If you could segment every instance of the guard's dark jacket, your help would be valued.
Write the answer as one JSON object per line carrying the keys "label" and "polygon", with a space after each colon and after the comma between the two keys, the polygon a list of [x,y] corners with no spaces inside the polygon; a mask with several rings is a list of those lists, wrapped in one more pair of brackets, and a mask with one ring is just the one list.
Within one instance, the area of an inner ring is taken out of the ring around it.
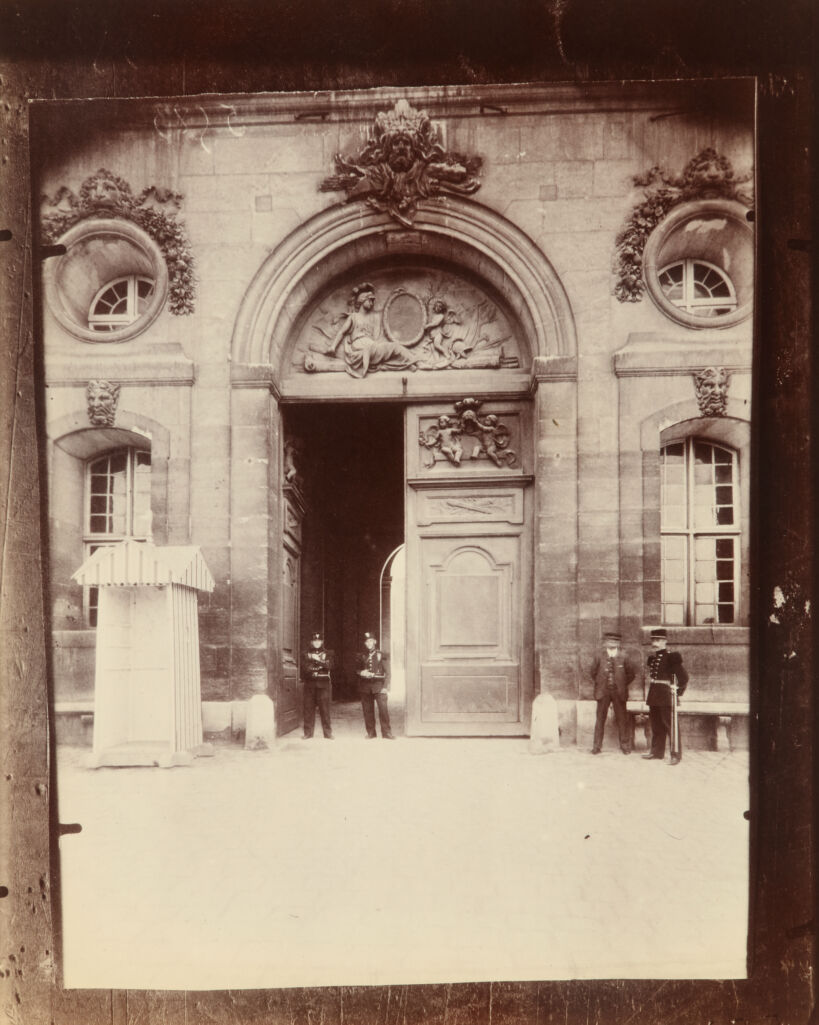
{"label": "guard's dark jacket", "polygon": [[683,665],[681,656],[679,652],[662,649],[651,653],[647,659],[647,673],[649,681],[649,687],[646,699],[648,706],[671,706],[671,693],[670,684],[673,675],[678,685],[678,696],[682,696],[687,686],[689,675]]}
{"label": "guard's dark jacket", "polygon": [[368,691],[375,694],[385,688],[386,670],[385,662],[381,650],[375,649],[371,651],[367,651],[359,656],[359,672],[366,670],[374,673],[373,677],[359,677],[358,683],[360,691]]}
{"label": "guard's dark jacket", "polygon": [[325,685],[330,683],[330,670],[332,666],[332,653],[323,647],[319,649],[311,648],[302,654],[302,675],[305,680],[309,680],[318,685]]}

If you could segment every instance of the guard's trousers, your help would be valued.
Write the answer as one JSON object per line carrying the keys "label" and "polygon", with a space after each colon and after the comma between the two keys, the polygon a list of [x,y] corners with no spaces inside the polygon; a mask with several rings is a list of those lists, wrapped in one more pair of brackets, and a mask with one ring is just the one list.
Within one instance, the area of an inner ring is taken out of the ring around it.
{"label": "guard's trousers", "polygon": [[326,738],[332,737],[332,731],[330,715],[331,691],[329,679],[308,679],[304,680],[303,702],[304,737],[312,737],[314,733],[316,707],[318,707],[323,733]]}
{"label": "guard's trousers", "polygon": [[381,691],[374,693],[368,690],[360,690],[360,695],[367,737],[376,737],[375,706],[377,702],[382,737],[391,736],[391,729],[388,706],[388,698],[386,693]]}
{"label": "guard's trousers", "polygon": [[[671,736],[671,724],[672,710],[670,705],[657,706],[652,704],[649,709],[649,718],[652,736],[651,743],[651,753],[659,758],[663,758],[665,753],[666,741]],[[681,757],[682,753],[681,740],[677,754]]]}

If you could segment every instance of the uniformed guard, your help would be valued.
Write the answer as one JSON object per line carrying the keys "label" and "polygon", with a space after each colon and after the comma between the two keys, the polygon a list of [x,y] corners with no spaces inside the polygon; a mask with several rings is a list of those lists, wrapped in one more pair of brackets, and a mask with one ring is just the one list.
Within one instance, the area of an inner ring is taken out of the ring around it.
{"label": "uniformed guard", "polygon": [[682,755],[676,716],[677,701],[686,689],[689,677],[683,665],[682,658],[679,652],[667,650],[667,633],[665,629],[660,628],[651,630],[652,653],[647,658],[647,672],[649,683],[647,699],[652,736],[650,751],[641,756],[646,759],[664,759],[666,739],[670,734],[672,741],[670,761],[672,765],[678,764]]}
{"label": "uniformed guard", "polygon": [[621,649],[622,636],[614,631],[604,634],[603,649],[595,658],[590,668],[590,676],[594,686],[594,696],[597,702],[597,709],[592,754],[600,753],[603,741],[605,725],[610,705],[613,705],[621,752],[627,755],[631,750],[631,734],[627,705],[629,685],[636,675],[636,668]]}
{"label": "uniformed guard", "polygon": [[325,739],[333,739],[330,714],[331,698],[331,683],[332,653],[326,650],[321,632],[314,632],[309,647],[302,657],[303,700],[304,739],[311,739],[314,733],[316,705],[317,705]]}
{"label": "uniformed guard", "polygon": [[377,737],[375,719],[375,704],[377,702],[382,739],[394,739],[391,729],[386,684],[386,670],[383,654],[377,647],[377,640],[371,632],[364,632],[365,650],[359,657],[359,690],[362,706],[367,739],[373,739]]}

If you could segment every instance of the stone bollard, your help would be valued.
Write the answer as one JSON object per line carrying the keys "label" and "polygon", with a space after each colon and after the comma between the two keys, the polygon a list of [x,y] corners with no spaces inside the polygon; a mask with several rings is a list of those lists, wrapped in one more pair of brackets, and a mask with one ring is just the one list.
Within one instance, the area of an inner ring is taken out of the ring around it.
{"label": "stone bollard", "polygon": [[274,746],[276,734],[275,723],[275,705],[269,696],[265,694],[256,694],[248,700],[246,708],[245,750],[271,750]]}
{"label": "stone bollard", "polygon": [[529,749],[532,754],[550,753],[560,749],[557,701],[551,694],[541,693],[533,700]]}

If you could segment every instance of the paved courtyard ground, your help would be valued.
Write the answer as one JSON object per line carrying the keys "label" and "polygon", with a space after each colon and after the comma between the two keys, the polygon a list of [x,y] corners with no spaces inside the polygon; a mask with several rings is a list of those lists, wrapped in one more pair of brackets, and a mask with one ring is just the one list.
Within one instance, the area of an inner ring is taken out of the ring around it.
{"label": "paved courtyard ground", "polygon": [[288,735],[270,752],[247,752],[237,746],[217,745],[215,756],[181,768],[83,768],[84,748],[61,747],[58,754],[59,821],[81,823],[82,832],[61,838],[65,984],[69,987],[229,989],[284,986],[590,978],[743,978],[747,920],[748,759],[745,753],[687,752],[679,767],[608,751],[596,757],[572,747],[548,755],[531,755],[525,739],[365,739],[356,705],[336,710],[336,740]]}

